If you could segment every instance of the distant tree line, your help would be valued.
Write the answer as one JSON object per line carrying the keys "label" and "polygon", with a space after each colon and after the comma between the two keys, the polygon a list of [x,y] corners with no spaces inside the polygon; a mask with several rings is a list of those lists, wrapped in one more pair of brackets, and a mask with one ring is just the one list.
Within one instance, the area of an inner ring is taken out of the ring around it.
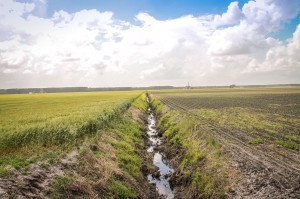
{"label": "distant tree line", "polygon": [[[0,94],[25,94],[44,93],[52,93],[73,92],[85,92],[116,91],[121,91],[142,90],[153,90],[174,89],[186,89],[186,87],[161,86],[152,86],[150,87],[100,87],[96,88],[84,87],[64,87],[42,88],[24,88],[4,89],[0,89]],[[300,84],[284,84],[262,85],[237,85],[233,84],[231,85],[230,86],[229,84],[229,88],[242,87],[269,87],[288,86],[300,86]],[[228,87],[228,86],[193,86],[194,87],[189,87],[194,89],[213,88],[228,88]]]}
{"label": "distant tree line", "polygon": [[79,87],[67,87],[47,88],[25,88],[5,89],[0,89],[0,94],[25,94],[44,93],[53,93],[72,92],[88,92],[107,91],[121,91],[140,90],[154,90],[167,89],[171,89],[175,87],[169,86],[154,86],[152,87],[105,87],[99,88]]}

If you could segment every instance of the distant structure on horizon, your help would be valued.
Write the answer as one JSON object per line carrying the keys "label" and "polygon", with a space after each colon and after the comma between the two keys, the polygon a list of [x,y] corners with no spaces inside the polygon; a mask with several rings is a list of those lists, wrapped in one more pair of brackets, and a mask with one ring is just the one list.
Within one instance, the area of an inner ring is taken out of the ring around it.
{"label": "distant structure on horizon", "polygon": [[192,88],[189,83],[188,81],[187,87],[186,85],[185,89],[192,89]]}

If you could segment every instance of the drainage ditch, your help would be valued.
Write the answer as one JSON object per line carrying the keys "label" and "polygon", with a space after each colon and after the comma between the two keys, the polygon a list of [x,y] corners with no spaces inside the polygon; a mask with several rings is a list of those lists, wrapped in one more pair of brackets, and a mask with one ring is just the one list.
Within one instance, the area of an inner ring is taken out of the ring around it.
{"label": "drainage ditch", "polygon": [[162,143],[161,137],[158,134],[158,132],[156,126],[156,118],[155,118],[153,110],[150,105],[150,101],[147,97],[147,101],[149,105],[148,108],[148,112],[149,114],[147,119],[148,121],[147,132],[148,138],[150,142],[150,146],[147,148],[147,152],[153,155],[153,163],[158,169],[159,170],[154,173],[152,173],[148,174],[147,179],[148,177],[149,182],[156,185],[156,189],[160,196],[167,199],[173,199],[174,195],[173,191],[170,186],[168,176],[175,171],[168,165],[164,159],[164,155],[163,154],[159,149],[159,147]]}

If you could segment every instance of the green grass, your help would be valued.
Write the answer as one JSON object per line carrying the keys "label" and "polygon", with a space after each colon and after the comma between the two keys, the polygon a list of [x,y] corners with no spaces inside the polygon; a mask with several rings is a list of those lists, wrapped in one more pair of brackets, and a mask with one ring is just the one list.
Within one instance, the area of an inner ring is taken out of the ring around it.
{"label": "green grass", "polygon": [[[218,89],[167,90],[151,92],[152,96],[156,97],[153,101],[155,106],[160,114],[159,127],[164,130],[164,135],[175,149],[182,148],[184,152],[184,156],[180,160],[180,168],[182,172],[190,182],[192,187],[197,190],[197,198],[223,198],[230,189],[229,185],[236,179],[239,174],[234,169],[230,169],[228,158],[224,153],[220,144],[210,133],[216,129],[227,132],[243,141],[243,142],[259,149],[266,149],[277,150],[288,155],[295,152],[284,149],[286,148],[300,152],[300,87],[280,87],[278,88],[240,88],[230,89],[226,88]],[[173,109],[166,113],[161,110],[167,110],[159,101],[160,98]],[[280,145],[281,147],[271,148],[275,145]],[[194,114],[186,114],[187,110]]]}
{"label": "green grass", "polygon": [[197,198],[223,198],[228,190],[227,164],[226,157],[222,150],[221,146],[216,139],[197,127],[202,123],[198,119],[192,116],[185,115],[177,111],[172,110],[165,113],[161,110],[166,110],[163,104],[157,99],[153,99],[152,104],[156,110],[159,110],[161,116],[158,123],[158,127],[164,131],[163,136],[168,140],[171,145],[171,150],[179,150],[184,151],[184,155],[180,158],[179,167],[180,171],[185,175],[186,179],[196,191]]}
{"label": "green grass", "polygon": [[81,93],[48,94],[20,95],[0,95],[0,166],[11,165],[17,169],[28,166],[28,158],[32,160],[32,157],[37,156],[36,160],[41,159],[41,154],[48,156],[53,150],[56,156],[62,154],[73,146],[79,144],[88,137],[92,137],[97,134],[98,130],[108,127],[112,120],[117,120],[120,116],[130,105],[134,99],[142,93],[141,91],[131,91],[129,92],[103,92]]}
{"label": "green grass", "polygon": [[[142,178],[140,170],[142,164],[139,155],[135,146],[137,143],[142,147],[144,143],[141,135],[144,133],[144,127],[140,124],[136,122],[131,122],[133,121],[127,118],[124,120],[119,120],[114,126],[113,133],[121,139],[112,139],[110,143],[113,145],[116,150],[117,158],[118,158],[119,166],[124,169],[132,176],[136,178]],[[143,94],[141,97],[134,101],[132,106],[135,108],[145,112],[147,108],[146,98],[146,94]]]}
{"label": "green grass", "polygon": [[72,177],[66,176],[56,176],[55,181],[53,187],[54,190],[53,191],[50,197],[50,198],[54,199],[59,198],[65,198],[64,193],[64,192],[67,188],[69,186],[74,182],[74,179]]}
{"label": "green grass", "polygon": [[118,110],[128,106],[128,103],[141,92],[107,92],[105,93],[83,93],[61,94],[48,94],[26,95],[5,95],[0,96],[0,136],[1,134],[0,143],[1,151],[8,150],[14,150],[14,148],[26,145],[31,142],[42,145],[61,144],[66,141],[73,142],[84,134],[94,132],[113,117],[117,114]]}
{"label": "green grass", "polygon": [[102,129],[100,133],[87,140],[79,151],[78,164],[75,168],[65,170],[66,176],[60,176],[55,180],[53,198],[82,198],[93,198],[97,197],[106,198],[137,198],[141,193],[140,187],[135,186],[142,183],[147,183],[143,177],[141,169],[142,165],[142,158],[139,153],[140,153],[138,145],[143,146],[143,141],[144,125],[142,121],[133,117],[134,113],[141,113],[147,108],[146,97],[146,93],[144,93],[135,99],[130,108],[126,111],[116,120],[112,120],[107,128]]}
{"label": "green grass", "polygon": [[114,197],[112,198],[119,198],[130,199],[137,198],[137,194],[124,182],[119,181],[115,180],[114,180],[111,182],[110,189]]}
{"label": "green grass", "polygon": [[10,176],[11,172],[6,168],[2,166],[0,166],[0,177],[5,177],[3,178]]}
{"label": "green grass", "polygon": [[300,151],[300,145],[292,141],[288,141],[276,140],[276,141],[275,143],[287,148],[294,150]]}
{"label": "green grass", "polygon": [[259,144],[263,144],[264,142],[262,138],[255,138],[257,139],[253,139],[249,141],[249,144],[253,144],[254,145]]}
{"label": "green grass", "polygon": [[246,141],[251,144],[261,144],[270,143],[277,144],[289,149],[298,150],[300,147],[300,87],[279,87],[277,88],[239,88],[231,89],[227,88],[217,89],[174,90],[164,91],[156,91],[152,93],[159,97],[170,101],[202,117],[204,122],[209,122],[221,129],[226,129],[232,132],[242,132],[250,135],[250,137],[261,137],[265,141],[256,143],[250,139]]}

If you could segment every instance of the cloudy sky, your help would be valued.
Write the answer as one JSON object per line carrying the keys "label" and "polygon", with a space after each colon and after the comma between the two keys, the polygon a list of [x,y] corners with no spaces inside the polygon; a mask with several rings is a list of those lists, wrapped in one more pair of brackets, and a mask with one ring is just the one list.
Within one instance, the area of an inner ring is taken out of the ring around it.
{"label": "cloudy sky", "polygon": [[205,0],[106,0],[85,0],[0,0],[0,88],[49,87],[72,86],[106,87],[121,86],[144,86],[163,85],[184,86],[189,82],[194,86],[241,84],[257,84],[300,83],[300,0],[255,0],[251,1]]}

